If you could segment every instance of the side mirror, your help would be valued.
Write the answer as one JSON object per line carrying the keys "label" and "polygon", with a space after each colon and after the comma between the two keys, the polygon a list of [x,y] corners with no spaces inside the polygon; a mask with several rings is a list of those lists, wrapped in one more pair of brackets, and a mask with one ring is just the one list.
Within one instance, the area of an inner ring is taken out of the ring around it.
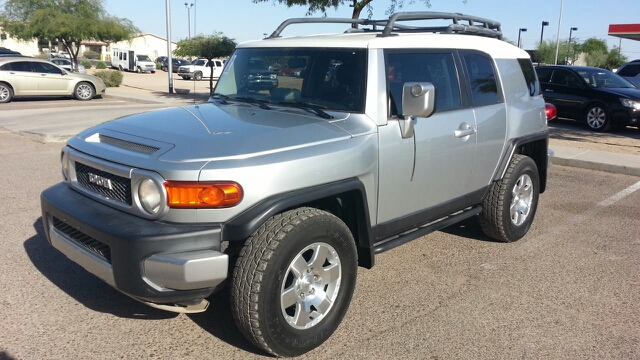
{"label": "side mirror", "polygon": [[409,138],[413,136],[414,132],[414,117],[428,117],[432,115],[435,110],[435,88],[433,84],[426,82],[422,83],[416,82],[412,82],[403,84],[402,103],[403,114],[399,118],[399,122],[402,138]]}

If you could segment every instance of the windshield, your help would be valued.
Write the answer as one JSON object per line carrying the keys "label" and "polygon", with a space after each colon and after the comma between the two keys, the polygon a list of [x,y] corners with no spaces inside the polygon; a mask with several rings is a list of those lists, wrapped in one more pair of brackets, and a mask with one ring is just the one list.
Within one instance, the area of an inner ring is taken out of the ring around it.
{"label": "windshield", "polygon": [[577,71],[580,75],[591,87],[598,88],[635,88],[632,84],[622,77],[607,70],[601,69],[590,69],[588,70],[579,70]]}
{"label": "windshield", "polygon": [[146,55],[137,55],[138,61],[143,61],[152,62],[150,58]]}
{"label": "windshield", "polygon": [[363,112],[366,84],[366,49],[289,48],[270,48],[262,49],[236,49],[227,63],[215,89],[216,93],[226,96],[232,100],[250,98],[275,105],[354,112]]}

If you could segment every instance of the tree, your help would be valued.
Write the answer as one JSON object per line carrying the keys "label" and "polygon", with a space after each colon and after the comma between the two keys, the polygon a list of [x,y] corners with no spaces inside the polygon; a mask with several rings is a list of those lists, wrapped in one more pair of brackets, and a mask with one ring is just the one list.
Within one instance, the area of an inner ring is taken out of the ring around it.
{"label": "tree", "polygon": [[583,44],[576,47],[583,53],[587,53],[586,57],[587,65],[609,69],[614,69],[619,67],[628,60],[625,56],[621,55],[619,49],[615,47],[611,50],[609,50],[605,41],[594,38],[587,39]]}
{"label": "tree", "polygon": [[30,40],[34,38],[58,41],[70,55],[74,61],[77,70],[79,47],[81,41],[88,39],[109,42],[115,42],[129,39],[139,31],[130,20],[118,18],[108,15],[104,9],[102,0],[6,0],[4,10],[0,15],[0,25],[6,33],[21,40]]}
{"label": "tree", "polygon": [[[216,32],[213,34],[208,36],[200,35],[192,38],[179,41],[173,53],[177,56],[185,57],[190,56],[194,56],[203,58],[207,58],[209,62],[213,59],[216,58],[229,56],[234,50],[237,44],[234,40],[225,36],[220,32]],[[213,92],[213,70],[210,73],[210,92]]]}
{"label": "tree", "polygon": [[[327,8],[332,8],[337,9],[339,6],[347,4],[351,7],[353,7],[352,19],[358,19],[363,9],[367,8],[369,11],[369,17],[371,17],[373,13],[372,5],[371,4],[373,0],[252,0],[256,3],[271,1],[286,4],[289,8],[296,5],[301,6],[308,6],[307,15],[310,15],[316,12],[320,12],[325,16]],[[391,0],[389,7],[385,13],[389,14],[395,13],[396,9],[400,9],[404,6],[405,0]],[[431,6],[431,0],[420,0],[427,7]],[[409,4],[413,3],[417,0],[409,0]]]}

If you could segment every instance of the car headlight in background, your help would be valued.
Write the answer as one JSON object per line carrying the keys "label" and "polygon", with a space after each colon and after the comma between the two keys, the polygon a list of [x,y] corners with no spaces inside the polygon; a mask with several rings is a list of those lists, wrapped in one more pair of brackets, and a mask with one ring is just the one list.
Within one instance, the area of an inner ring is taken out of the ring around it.
{"label": "car headlight in background", "polygon": [[159,184],[152,180],[147,178],[140,181],[138,188],[138,196],[140,203],[145,211],[151,214],[157,214],[160,210],[162,203],[162,190]]}
{"label": "car headlight in background", "polygon": [[633,108],[636,110],[640,110],[640,101],[637,101],[629,99],[624,98],[620,98],[621,103],[626,107]]}

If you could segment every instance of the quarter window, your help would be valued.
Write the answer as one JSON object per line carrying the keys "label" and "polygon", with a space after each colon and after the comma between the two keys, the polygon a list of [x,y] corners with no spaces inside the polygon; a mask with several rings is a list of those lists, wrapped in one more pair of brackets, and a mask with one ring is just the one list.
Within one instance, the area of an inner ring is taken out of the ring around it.
{"label": "quarter window", "polygon": [[436,112],[461,108],[460,89],[455,65],[452,53],[392,53],[387,55],[386,66],[387,84],[390,108],[390,115],[402,115],[402,89],[405,82],[428,82],[434,84],[436,99]]}
{"label": "quarter window", "polygon": [[480,106],[494,104],[500,102],[494,70],[490,59],[480,55],[474,54],[465,54],[463,57],[465,66],[468,74],[471,88],[471,98],[473,106]]}
{"label": "quarter window", "polygon": [[528,87],[530,95],[534,96],[539,94],[539,86],[535,71],[532,63],[530,59],[526,59],[522,58],[523,59],[518,59],[519,64]]}

